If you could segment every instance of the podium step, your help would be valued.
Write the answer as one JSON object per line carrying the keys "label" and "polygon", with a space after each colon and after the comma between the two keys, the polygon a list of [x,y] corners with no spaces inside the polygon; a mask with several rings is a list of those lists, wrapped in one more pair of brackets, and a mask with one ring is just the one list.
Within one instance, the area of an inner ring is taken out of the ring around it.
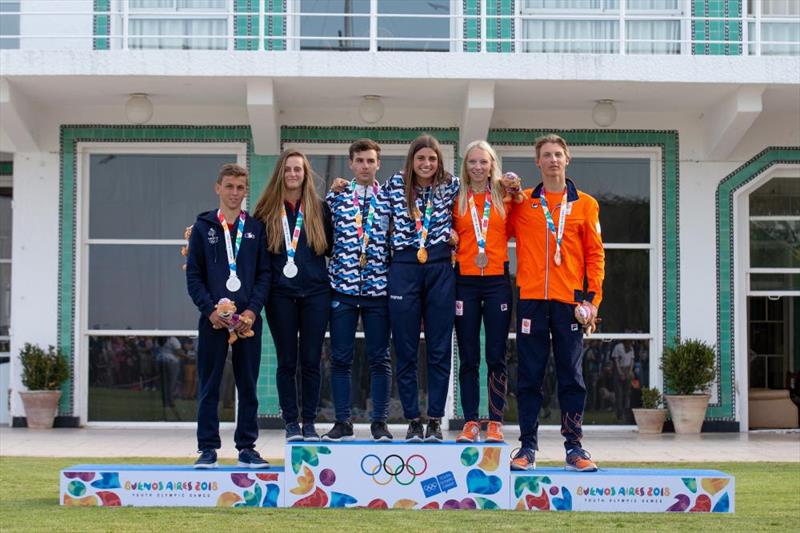
{"label": "podium step", "polygon": [[283,507],[284,470],[281,466],[255,470],[237,467],[223,467],[199,471],[190,465],[75,465],[62,471],[60,478],[60,504],[68,506],[130,506],[145,507],[154,506],[187,507]]}
{"label": "podium step", "polygon": [[733,477],[715,470],[677,470],[602,468],[592,473],[568,472],[560,468],[542,468],[527,472],[510,471],[511,446],[504,443],[483,443],[467,444],[450,442],[435,444],[375,443],[370,440],[341,443],[287,443],[285,447],[285,466],[259,470],[233,467],[197,471],[190,465],[78,465],[62,470],[60,477],[60,503],[67,506],[294,507],[437,509],[511,509],[525,511],[666,512],[734,512],[735,481]]}
{"label": "podium step", "polygon": [[287,507],[350,507],[423,509],[508,509],[508,476],[510,465],[510,447],[506,444],[488,443],[466,444],[452,442],[415,444],[397,443],[377,444],[371,441],[354,441],[343,443],[289,443],[286,447],[285,463],[286,473],[286,489],[285,503]]}

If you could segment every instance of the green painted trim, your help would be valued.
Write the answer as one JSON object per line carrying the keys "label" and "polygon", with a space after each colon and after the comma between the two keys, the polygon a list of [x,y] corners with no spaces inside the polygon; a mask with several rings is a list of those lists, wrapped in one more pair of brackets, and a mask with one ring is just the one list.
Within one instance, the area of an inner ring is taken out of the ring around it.
{"label": "green painted trim", "polygon": [[[70,360],[71,376],[64,385],[59,411],[60,415],[74,415],[74,392],[73,359],[76,353],[74,342],[76,301],[75,284],[77,273],[75,267],[78,228],[76,219],[77,205],[77,185],[79,177],[76,173],[77,147],[80,142],[150,142],[154,143],[213,142],[245,143],[247,147],[247,164],[251,174],[249,201],[254,204],[274,163],[275,157],[255,155],[249,126],[124,126],[62,125],[61,130],[60,150],[59,251],[57,343]],[[266,326],[262,347],[262,363],[275,358],[274,347]],[[269,376],[261,375],[257,389],[264,394],[258,399],[271,406],[265,386],[274,391],[274,375],[270,386]]]}
{"label": "green painted trim", "polygon": [[734,196],[736,191],[775,165],[783,163],[800,164],[800,147],[769,147],[721,180],[717,188],[716,199],[716,215],[717,229],[716,233],[718,282],[717,317],[718,326],[717,339],[718,359],[717,380],[719,384],[717,402],[708,407],[707,419],[735,419],[735,349],[734,336],[736,287],[734,287],[734,276],[735,262],[733,242],[735,229],[734,210]]}
{"label": "green painted trim", "polygon": [[[266,15],[266,30],[265,35],[274,38],[270,39],[266,39],[264,49],[272,51],[287,50],[287,42],[285,38],[287,34],[287,17],[284,15]],[[286,0],[266,0],[266,12],[287,12],[287,4]]]}
{"label": "green painted trim", "polygon": [[[106,15],[100,15],[94,14],[93,19],[93,48],[95,50],[108,50],[110,47],[110,40],[107,38],[97,38],[98,35],[105,36],[110,35],[110,16]],[[100,12],[110,12],[110,0],[94,0],[93,5],[93,10],[95,13]]]}
{"label": "green painted trim", "polygon": [[[258,15],[234,15],[234,35],[237,37],[251,37],[259,34],[259,19]],[[252,13],[258,10],[258,3],[251,0],[234,0],[234,12],[239,13]],[[254,39],[234,39],[234,50],[256,50],[258,47],[258,42]]]}
{"label": "green painted trim", "polygon": [[662,301],[663,305],[662,332],[665,343],[671,344],[673,339],[680,336],[680,290],[679,267],[680,261],[679,238],[679,172],[678,157],[679,153],[678,132],[672,131],[637,130],[490,130],[488,140],[494,146],[510,145],[534,147],[536,138],[548,133],[555,133],[563,137],[570,145],[581,146],[617,146],[628,147],[649,146],[661,149],[662,170],[661,175],[662,209],[662,272],[663,284]]}
{"label": "green painted trim", "polygon": [[13,176],[13,162],[9,161],[0,162],[0,176]]}
{"label": "green painted trim", "polygon": [[[462,34],[464,39],[479,39],[481,34],[481,22],[479,18],[465,18],[463,23]],[[463,15],[478,17],[480,13],[481,2],[486,0],[463,0],[462,5]],[[480,43],[477,41],[465,41],[463,47],[463,51],[468,52],[480,52]]]}
{"label": "green painted trim", "polygon": [[[692,45],[692,55],[742,55],[743,51],[742,45],[734,41],[740,41],[742,34],[742,21],[733,19],[741,16],[743,5],[743,0],[692,0],[692,16],[702,20],[693,20],[691,24],[692,41],[726,41],[719,43],[696,43]],[[727,20],[709,20],[709,18],[723,18]],[[732,44],[726,43],[732,40]]]}

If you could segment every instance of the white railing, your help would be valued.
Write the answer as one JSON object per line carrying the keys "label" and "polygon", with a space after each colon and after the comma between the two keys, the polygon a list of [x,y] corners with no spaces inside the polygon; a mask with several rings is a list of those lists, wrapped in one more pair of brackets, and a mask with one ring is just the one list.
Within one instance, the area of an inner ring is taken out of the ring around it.
{"label": "white railing", "polygon": [[[657,54],[800,55],[800,16],[761,16],[759,0],[755,0],[758,14],[735,17],[693,17],[680,11],[644,12],[625,11],[625,2],[619,1],[619,9],[586,13],[524,9],[513,15],[488,15],[483,1],[480,14],[469,15],[460,12],[460,2],[450,3],[451,13],[383,13],[378,11],[378,0],[369,0],[369,11],[361,13],[316,13],[296,11],[266,11],[266,0],[257,0],[258,9],[246,12],[233,11],[231,1],[224,10],[131,9],[128,0],[112,2],[114,10],[100,11],[73,9],[68,7],[92,3],[85,1],[48,0],[48,4],[60,4],[63,8],[38,11],[0,9],[1,26],[12,29],[0,36],[0,48],[41,49],[189,49],[246,50],[415,51],[541,53]],[[740,39],[693,39],[692,23],[733,24]],[[311,31],[319,20],[337,33]],[[498,25],[506,25],[505,36],[496,35]],[[5,5],[27,6],[30,0]],[[272,35],[264,33],[268,23],[273,29]],[[476,28],[468,34],[465,29],[468,24]],[[437,28],[426,33],[425,27]],[[774,34],[786,36],[766,38]]]}

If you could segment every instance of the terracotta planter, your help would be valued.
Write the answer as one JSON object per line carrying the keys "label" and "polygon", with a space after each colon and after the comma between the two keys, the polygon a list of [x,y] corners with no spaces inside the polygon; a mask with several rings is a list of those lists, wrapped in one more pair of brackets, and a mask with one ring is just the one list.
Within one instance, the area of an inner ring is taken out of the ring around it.
{"label": "terracotta planter", "polygon": [[635,408],[637,409],[632,409],[635,420],[640,434],[661,434],[666,417],[667,410],[663,409],[655,409]]}
{"label": "terracotta planter", "polygon": [[676,433],[681,434],[700,434],[710,396],[709,394],[698,394],[696,395],[665,395]]}
{"label": "terracotta planter", "polygon": [[54,419],[56,415],[61,394],[61,391],[20,391],[19,394],[23,403],[26,415],[27,427],[31,429],[49,429],[53,427]]}

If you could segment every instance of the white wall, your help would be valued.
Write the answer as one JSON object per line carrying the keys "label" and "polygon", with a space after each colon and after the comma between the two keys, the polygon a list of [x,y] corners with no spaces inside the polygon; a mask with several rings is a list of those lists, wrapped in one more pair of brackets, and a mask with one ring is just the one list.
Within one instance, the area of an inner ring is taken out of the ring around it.
{"label": "white wall", "polygon": [[11,325],[11,416],[25,416],[17,391],[22,389],[19,364],[16,358],[24,342],[38,343],[44,347],[56,344],[57,337],[59,196],[59,156],[54,153],[17,153],[14,157],[14,191],[11,304],[12,308]]}

